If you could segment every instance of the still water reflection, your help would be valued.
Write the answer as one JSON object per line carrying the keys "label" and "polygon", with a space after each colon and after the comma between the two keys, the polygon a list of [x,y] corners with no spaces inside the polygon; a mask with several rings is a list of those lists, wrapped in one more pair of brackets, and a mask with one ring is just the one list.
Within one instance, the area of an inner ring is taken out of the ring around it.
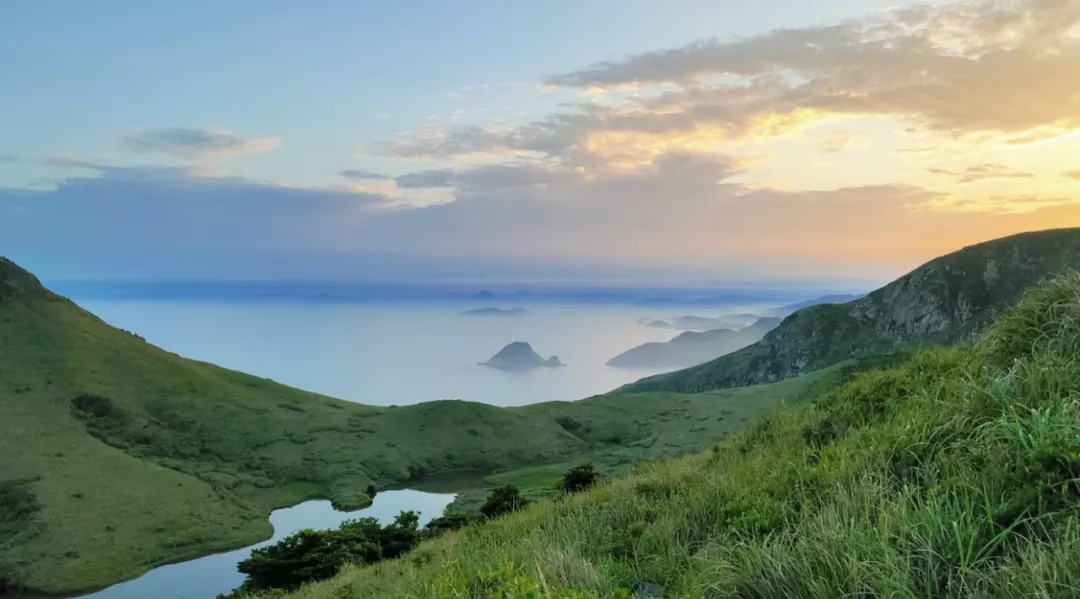
{"label": "still water reflection", "polygon": [[276,510],[269,516],[274,529],[274,536],[267,541],[241,549],[207,556],[190,561],[158,567],[138,578],[83,597],[82,599],[213,599],[220,593],[227,593],[241,584],[245,577],[237,571],[237,564],[248,557],[252,549],[269,545],[303,529],[334,529],[344,521],[364,517],[374,517],[387,525],[403,510],[419,511],[421,525],[442,514],[443,510],[454,499],[454,494],[405,489],[384,491],[376,495],[373,504],[367,508],[350,512],[336,511],[327,500],[308,501],[289,508]]}

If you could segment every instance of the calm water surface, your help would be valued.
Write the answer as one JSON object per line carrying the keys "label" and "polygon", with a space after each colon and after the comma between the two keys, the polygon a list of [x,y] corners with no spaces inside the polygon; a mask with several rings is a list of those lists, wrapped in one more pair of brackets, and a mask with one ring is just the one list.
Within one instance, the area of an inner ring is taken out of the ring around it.
{"label": "calm water surface", "polygon": [[[375,405],[403,405],[442,399],[463,399],[499,405],[518,405],[555,400],[574,400],[604,392],[658,371],[626,370],[605,366],[607,359],[644,342],[668,340],[679,332],[641,326],[637,321],[641,317],[669,318],[679,311],[621,307],[565,306],[532,308],[524,317],[466,317],[459,313],[478,305],[263,303],[246,304],[156,301],[79,302],[112,325],[136,332],[155,344],[180,354],[346,400]],[[557,354],[566,368],[508,372],[477,366],[512,341],[526,341],[545,358]],[[694,310],[694,314],[710,316],[708,311]]]}
{"label": "calm water surface", "polygon": [[272,544],[303,529],[333,529],[347,520],[363,517],[375,517],[387,525],[403,510],[420,511],[420,526],[442,514],[443,509],[455,498],[451,493],[432,493],[413,490],[392,490],[377,494],[371,507],[351,512],[341,512],[333,509],[328,500],[309,501],[290,508],[276,510],[269,516],[275,530],[272,539],[243,549],[208,556],[190,561],[159,567],[138,578],[83,597],[82,599],[213,599],[220,593],[227,593],[241,584],[245,577],[237,571],[237,564],[248,557],[253,549]]}

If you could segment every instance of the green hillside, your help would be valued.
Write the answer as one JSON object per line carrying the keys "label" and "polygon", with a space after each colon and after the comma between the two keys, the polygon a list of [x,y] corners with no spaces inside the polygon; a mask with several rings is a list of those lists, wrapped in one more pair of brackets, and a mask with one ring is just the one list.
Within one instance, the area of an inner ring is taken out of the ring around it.
{"label": "green hillside", "polygon": [[768,332],[780,324],[780,318],[766,317],[759,319],[753,324],[738,330],[722,328],[705,331],[686,331],[666,342],[649,342],[630,349],[610,359],[607,364],[611,366],[630,368],[676,368],[696,365],[726,354],[758,341]]}
{"label": "green hillside", "polygon": [[971,246],[936,259],[863,298],[849,303],[819,305],[799,310],[755,344],[712,361],[680,371],[650,377],[624,387],[625,392],[664,391],[690,393],[783,380],[855,357],[886,353],[918,346],[945,344],[961,340],[987,326],[998,312],[1014,304],[1025,291],[1049,276],[1080,267],[1080,228],[1024,233]]}
{"label": "green hillside", "polygon": [[648,464],[584,493],[530,505],[525,510],[424,543],[401,559],[343,570],[336,578],[300,589],[295,599],[455,597],[481,599],[538,598],[564,599],[667,598],[833,599],[838,597],[943,598],[1074,598],[1080,595],[1080,326],[1080,276],[1072,275],[1041,287],[978,340],[957,347],[922,350],[899,366],[863,374],[813,403],[783,409],[703,453],[675,461]]}
{"label": "green hillside", "polygon": [[642,458],[670,457],[699,449],[787,398],[800,398],[814,377],[778,386],[703,395],[684,400],[664,395],[597,398],[508,409],[460,401],[441,401],[393,409],[344,402],[177,356],[106,324],[69,301],[42,288],[37,279],[9,261],[0,259],[0,457],[0,586],[27,587],[37,593],[60,594],[101,587],[136,575],[156,565],[252,543],[270,536],[269,510],[310,498],[325,497],[342,506],[358,507],[368,503],[367,485],[382,487],[423,475],[460,470],[503,470],[592,456],[613,470]]}

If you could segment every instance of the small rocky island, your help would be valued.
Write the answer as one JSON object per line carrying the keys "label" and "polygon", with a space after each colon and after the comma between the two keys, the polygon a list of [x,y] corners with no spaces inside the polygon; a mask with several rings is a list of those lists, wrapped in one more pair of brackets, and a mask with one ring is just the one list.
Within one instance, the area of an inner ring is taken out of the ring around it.
{"label": "small rocky island", "polygon": [[489,317],[515,317],[524,316],[528,314],[527,310],[523,308],[503,309],[495,307],[485,307],[466,311],[461,313],[464,316]]}
{"label": "small rocky island", "polygon": [[533,350],[529,343],[518,341],[506,346],[486,362],[481,362],[480,365],[505,370],[526,370],[544,367],[549,368],[557,368],[563,366],[557,355],[545,360]]}

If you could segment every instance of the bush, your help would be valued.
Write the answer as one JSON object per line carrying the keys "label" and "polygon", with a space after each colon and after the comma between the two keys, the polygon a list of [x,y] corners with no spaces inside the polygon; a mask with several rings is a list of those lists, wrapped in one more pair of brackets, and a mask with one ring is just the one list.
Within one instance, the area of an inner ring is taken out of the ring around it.
{"label": "bush", "polygon": [[9,481],[0,481],[0,540],[5,540],[13,537],[27,528],[40,510],[40,503],[26,481],[7,480]]}
{"label": "bush", "polygon": [[596,472],[592,464],[588,463],[571,469],[564,474],[559,484],[559,488],[564,492],[569,493],[575,493],[583,491],[593,486],[598,481],[600,474]]}
{"label": "bush", "polygon": [[453,531],[462,528],[470,523],[470,519],[465,515],[457,513],[449,513],[440,517],[434,518],[426,525],[422,535],[424,539],[428,539],[435,538],[447,532]]}
{"label": "bush", "polygon": [[273,589],[295,590],[305,583],[331,578],[346,564],[353,563],[368,564],[398,557],[413,548],[420,539],[417,512],[401,512],[393,523],[384,527],[374,518],[364,518],[344,523],[338,530],[326,531],[304,530],[288,537],[269,547],[253,550],[250,558],[239,563],[238,570],[248,576],[239,591],[249,592]]}
{"label": "bush", "polygon": [[480,510],[483,515],[489,519],[496,518],[500,516],[522,508],[528,504],[527,500],[522,497],[519,490],[514,485],[508,485],[494,489]]}

